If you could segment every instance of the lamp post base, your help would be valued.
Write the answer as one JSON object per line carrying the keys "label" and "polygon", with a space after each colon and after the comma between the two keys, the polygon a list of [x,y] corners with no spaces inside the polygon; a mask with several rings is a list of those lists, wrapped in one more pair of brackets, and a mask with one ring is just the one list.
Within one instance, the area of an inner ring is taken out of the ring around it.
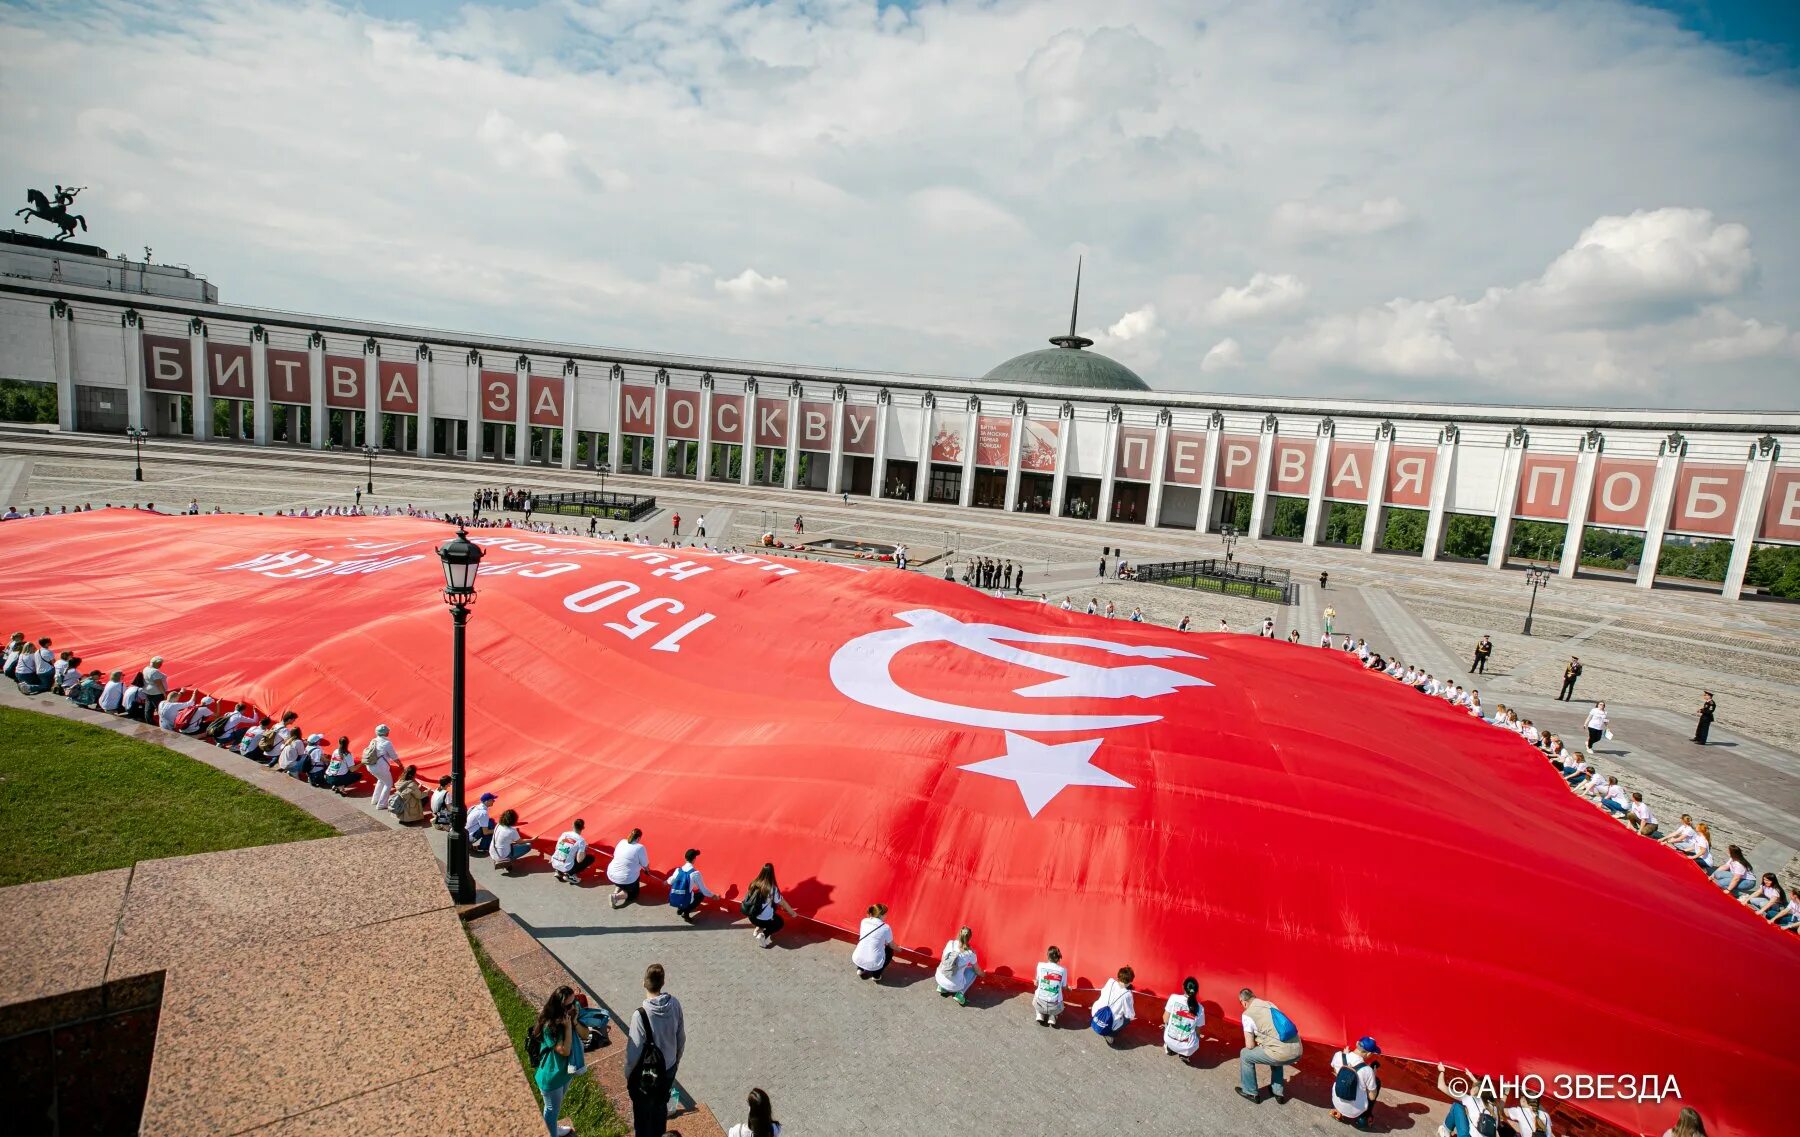
{"label": "lamp post base", "polygon": [[134,481],[140,482],[143,481],[143,472],[140,466],[134,470]]}

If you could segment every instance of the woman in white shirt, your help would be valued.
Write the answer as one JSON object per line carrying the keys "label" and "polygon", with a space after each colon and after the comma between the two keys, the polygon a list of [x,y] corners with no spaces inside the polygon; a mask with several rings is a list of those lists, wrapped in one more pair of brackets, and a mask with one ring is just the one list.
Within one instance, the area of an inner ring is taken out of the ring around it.
{"label": "woman in white shirt", "polygon": [[1505,1115],[1516,1137],[1554,1137],[1551,1125],[1551,1117],[1541,1106],[1539,1097],[1525,1093],[1518,1104],[1506,1109]]}
{"label": "woman in white shirt", "polygon": [[772,1116],[772,1105],[768,1094],[760,1088],[754,1088],[748,1095],[748,1114],[747,1121],[733,1125],[726,1137],[778,1137],[782,1127]]}
{"label": "woman in white shirt", "polygon": [[1754,890],[1755,884],[1754,870],[1739,846],[1728,843],[1728,862],[1711,875],[1715,883],[1732,895],[1741,896]]}
{"label": "woman in white shirt", "polygon": [[1109,979],[1102,987],[1092,1009],[1092,1028],[1095,1033],[1107,1039],[1113,1046],[1127,1023],[1135,1017],[1135,1003],[1132,988],[1135,973],[1129,965],[1119,969],[1115,978]]}
{"label": "woman in white shirt", "polygon": [[778,908],[794,918],[798,915],[780,894],[772,862],[765,864],[747,890],[742,909],[749,918],[758,941],[765,948],[773,948],[773,936],[786,925]]}
{"label": "woman in white shirt", "polygon": [[878,981],[893,958],[893,932],[884,919],[889,909],[885,904],[877,903],[869,906],[860,927],[858,940],[851,955],[851,962],[856,966],[860,979]]}
{"label": "woman in white shirt", "polygon": [[1171,994],[1165,1004],[1163,1018],[1165,1053],[1181,1058],[1184,1062],[1197,1052],[1199,1044],[1199,1029],[1205,1024],[1204,1009],[1197,999],[1198,985],[1196,978],[1189,977],[1184,980],[1182,994]]}
{"label": "woman in white shirt", "polygon": [[647,849],[639,842],[642,835],[641,829],[633,828],[625,839],[619,841],[607,870],[608,879],[616,886],[610,900],[612,908],[617,909],[636,900],[641,886],[641,874],[648,864]]}
{"label": "woman in white shirt", "polygon": [[1585,723],[1588,736],[1587,750],[1591,754],[1594,747],[1606,734],[1608,720],[1605,701],[1600,701],[1589,713]]}
{"label": "woman in white shirt", "polygon": [[497,869],[513,865],[531,854],[533,848],[518,827],[518,813],[512,809],[506,809],[499,817],[490,849],[490,858]]}
{"label": "woman in white shirt", "polygon": [[1053,1027],[1064,1006],[1064,994],[1068,980],[1067,968],[1062,964],[1062,954],[1056,945],[1047,947],[1046,960],[1037,964],[1035,975],[1035,991],[1033,999],[1034,1015],[1040,1026]]}
{"label": "woman in white shirt", "polygon": [[1742,902],[1755,911],[1772,921],[1788,907],[1788,898],[1774,873],[1764,872],[1760,879],[1760,885],[1748,896],[1743,898]]}
{"label": "woman in white shirt", "polygon": [[935,974],[940,997],[954,998],[959,1005],[967,1006],[966,993],[982,972],[979,966],[977,954],[971,946],[972,930],[967,926],[962,926],[956,938],[947,942],[940,956],[940,963]]}

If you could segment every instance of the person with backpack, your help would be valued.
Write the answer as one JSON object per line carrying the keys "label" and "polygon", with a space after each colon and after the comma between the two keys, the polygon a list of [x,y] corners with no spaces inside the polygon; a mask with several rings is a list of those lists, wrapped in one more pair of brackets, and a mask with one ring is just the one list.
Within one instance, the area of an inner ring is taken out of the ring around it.
{"label": "person with backpack", "polygon": [[859,979],[879,981],[894,955],[892,929],[884,919],[889,910],[886,904],[876,903],[869,906],[859,928],[859,938],[851,954],[851,961],[858,971]]}
{"label": "person with backpack", "polygon": [[607,870],[608,879],[616,886],[610,899],[612,908],[618,909],[636,900],[641,886],[641,874],[648,865],[648,852],[640,842],[642,830],[634,827],[627,836],[617,844]]}
{"label": "person with backpack", "polygon": [[579,886],[581,873],[593,864],[595,859],[584,836],[585,822],[583,818],[575,818],[570,829],[559,836],[551,857],[550,863],[558,881]]}
{"label": "person with backpack", "polygon": [[668,1104],[685,1046],[685,1027],[682,1009],[675,997],[664,992],[666,977],[662,964],[651,964],[646,970],[644,982],[647,997],[630,1019],[624,1063],[635,1137],[663,1137],[667,1127]]}
{"label": "person with backpack", "polygon": [[979,966],[977,954],[971,946],[972,930],[967,926],[961,926],[957,937],[947,942],[940,956],[940,961],[935,976],[940,996],[954,999],[960,1005],[967,1006],[966,993],[976,979],[983,974]]}
{"label": "person with backpack", "polygon": [[1504,1115],[1513,1132],[1513,1137],[1554,1137],[1550,1114],[1542,1108],[1540,1095],[1525,1091],[1520,1096],[1519,1104],[1506,1109]]}
{"label": "person with backpack", "polygon": [[1104,983],[1092,1008],[1091,1029],[1113,1046],[1127,1024],[1135,1017],[1135,1000],[1133,991],[1134,971],[1129,965],[1119,968],[1115,978],[1110,978]]}
{"label": "person with backpack", "polygon": [[786,926],[780,911],[797,918],[797,914],[781,895],[772,863],[766,863],[747,889],[739,908],[752,924],[754,935],[763,948],[773,948],[773,936]]}
{"label": "person with backpack", "polygon": [[357,770],[355,756],[351,750],[348,736],[340,736],[335,750],[330,754],[324,773],[323,784],[340,796],[344,796],[346,790],[361,781],[361,773]]}
{"label": "person with backpack", "polygon": [[577,1020],[580,1009],[569,986],[561,986],[551,993],[526,1037],[527,1058],[535,1065],[534,1080],[542,1097],[542,1114],[549,1137],[572,1137],[574,1128],[558,1118],[573,1070],[583,1065]]}
{"label": "person with backpack", "polygon": [[376,727],[375,734],[366,747],[362,755],[362,762],[377,782],[371,804],[376,810],[387,809],[393,790],[393,771],[398,762],[397,751],[389,739],[389,727],[383,724]]}
{"label": "person with backpack", "polygon": [[1256,1066],[1270,1066],[1270,1094],[1278,1104],[1285,1102],[1285,1067],[1296,1062],[1302,1054],[1303,1046],[1297,1029],[1290,1019],[1273,1004],[1256,996],[1251,988],[1240,989],[1239,998],[1243,1009],[1242,1022],[1247,1044],[1240,1052],[1240,1083],[1236,1093],[1253,1103],[1262,1101]]}
{"label": "person with backpack", "polygon": [[1200,1037],[1199,1033],[1205,1022],[1205,1012],[1198,1000],[1198,982],[1193,976],[1184,980],[1182,993],[1170,995],[1165,1004],[1163,1018],[1165,1052],[1186,1062],[1198,1051]]}
{"label": "person with backpack", "polygon": [[703,899],[717,898],[708,887],[695,863],[701,851],[696,848],[689,848],[684,855],[684,863],[668,875],[669,894],[668,902],[679,918],[691,923],[693,914],[700,906]]}
{"label": "person with backpack", "polygon": [[1368,1130],[1380,1089],[1374,1057],[1382,1052],[1374,1037],[1362,1036],[1353,1047],[1347,1046],[1334,1053],[1331,1062],[1333,1072],[1332,1097],[1332,1117],[1360,1129]]}
{"label": "person with backpack", "polygon": [[205,696],[196,704],[190,704],[177,714],[174,721],[174,730],[184,735],[198,735],[203,731],[208,721],[215,717],[214,700],[211,696]]}
{"label": "person with backpack", "polygon": [[1440,1134],[1447,1134],[1451,1137],[1498,1137],[1501,1131],[1501,1112],[1492,1089],[1482,1085],[1468,1072],[1459,1080],[1466,1089],[1461,1096],[1455,1094],[1448,1083],[1445,1067],[1439,1063],[1437,1085],[1438,1091],[1453,1099],[1446,1117],[1439,1127]]}
{"label": "person with backpack", "polygon": [[772,1116],[772,1105],[768,1094],[760,1088],[754,1088],[749,1092],[747,1105],[748,1111],[747,1120],[732,1126],[725,1137],[779,1137],[782,1127]]}
{"label": "person with backpack", "polygon": [[1062,954],[1058,946],[1052,945],[1046,949],[1046,959],[1037,964],[1035,972],[1035,989],[1032,1006],[1036,1020],[1040,1026],[1055,1027],[1057,1019],[1064,1007],[1064,998],[1068,980],[1068,970],[1062,963]]}
{"label": "person with backpack", "polygon": [[439,779],[436,787],[430,796],[429,807],[432,814],[434,827],[449,830],[451,822],[450,791],[454,780],[448,775],[443,775]]}

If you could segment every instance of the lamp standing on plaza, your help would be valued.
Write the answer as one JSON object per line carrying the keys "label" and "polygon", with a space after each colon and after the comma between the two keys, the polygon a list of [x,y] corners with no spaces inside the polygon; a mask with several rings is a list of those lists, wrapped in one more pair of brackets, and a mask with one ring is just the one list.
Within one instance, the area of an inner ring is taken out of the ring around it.
{"label": "lamp standing on plaza", "polygon": [[377,448],[370,446],[364,446],[363,451],[368,463],[367,480],[365,492],[373,494],[373,484],[372,479],[374,462],[379,453]]}
{"label": "lamp standing on plaza", "polygon": [[1531,589],[1531,597],[1523,628],[1523,635],[1530,635],[1532,631],[1533,616],[1535,607],[1535,598],[1539,588],[1547,586],[1550,580],[1551,572],[1547,567],[1533,566],[1526,569],[1526,582]]}
{"label": "lamp standing on plaza", "polygon": [[474,903],[476,891],[470,870],[466,822],[464,720],[465,697],[465,629],[476,594],[475,583],[484,550],[467,539],[466,530],[459,525],[455,538],[437,549],[444,573],[443,599],[450,608],[453,622],[453,645],[450,808],[451,822],[446,861],[446,884],[454,901],[461,904]]}
{"label": "lamp standing on plaza", "polygon": [[147,431],[139,427],[131,426],[126,429],[126,435],[133,442],[135,453],[135,459],[134,480],[139,482],[143,481],[143,471],[141,461],[142,445],[149,435]]}
{"label": "lamp standing on plaza", "polygon": [[1220,532],[1223,543],[1225,560],[1229,563],[1232,559],[1234,546],[1240,535],[1239,531],[1235,525],[1228,524],[1221,526]]}

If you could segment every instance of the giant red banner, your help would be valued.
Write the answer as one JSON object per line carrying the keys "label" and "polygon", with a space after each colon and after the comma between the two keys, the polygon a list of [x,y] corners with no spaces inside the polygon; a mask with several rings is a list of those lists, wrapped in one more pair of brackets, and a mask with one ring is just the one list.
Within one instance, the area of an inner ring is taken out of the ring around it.
{"label": "giant red banner", "polygon": [[270,347],[266,351],[265,360],[270,396],[272,403],[306,406],[310,404],[312,396],[312,379],[308,351]]}
{"label": "giant red banner", "polygon": [[[492,792],[541,841],[581,814],[601,842],[640,825],[658,871],[700,846],[713,889],[735,895],[768,860],[800,914],[844,930],[880,900],[903,948],[929,957],[960,924],[971,925],[990,974],[1028,977],[1046,942],[1060,945],[1078,986],[1091,987],[1126,961],[1157,1000],[1191,973],[1232,1032],[1238,987],[1268,992],[1316,1045],[1377,1032],[1388,1054],[1451,1063],[1490,1075],[1675,1077],[1679,1095],[1655,1101],[1596,1095],[1581,1104],[1632,1132],[1663,1132],[1681,1105],[1699,1106],[1714,1137],[1789,1133],[1800,1072],[1800,943],[1733,900],[1674,850],[1630,832],[1580,799],[1521,739],[1358,667],[1354,657],[1243,635],[1188,634],[993,598],[929,575],[478,530],[486,555],[468,636],[469,792]],[[4,523],[0,623],[77,649],[91,668],[133,670],[158,653],[173,683],[300,714],[301,726],[362,745],[378,721],[429,786],[446,767],[451,634],[434,547],[449,529],[408,518],[167,517],[108,510]],[[326,665],[315,649],[324,637],[337,660],[379,660],[379,666]]]}

